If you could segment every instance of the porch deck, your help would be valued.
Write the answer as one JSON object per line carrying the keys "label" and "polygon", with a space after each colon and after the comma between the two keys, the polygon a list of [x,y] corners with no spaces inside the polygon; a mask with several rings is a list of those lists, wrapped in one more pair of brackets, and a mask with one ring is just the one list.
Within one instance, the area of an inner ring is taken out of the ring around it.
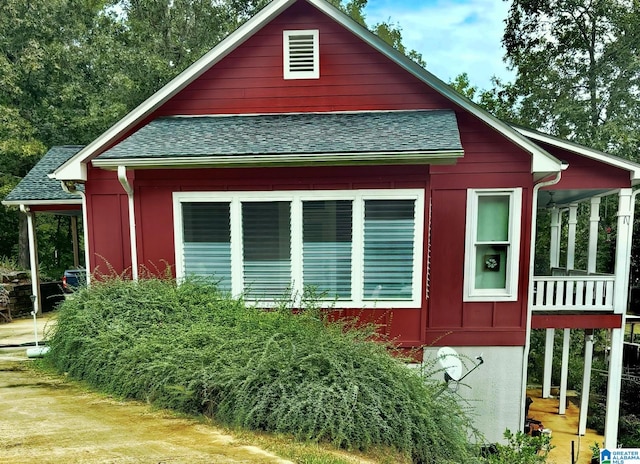
{"label": "porch deck", "polygon": [[579,416],[579,407],[570,400],[565,415],[558,415],[559,398],[542,399],[541,394],[541,388],[528,389],[527,393],[533,400],[529,410],[529,416],[542,422],[545,427],[551,429],[551,443],[553,447],[549,455],[548,463],[571,463],[571,443],[574,442],[575,464],[589,464],[591,460],[591,451],[589,447],[598,442],[601,447],[605,437],[588,428],[584,436],[577,435]]}

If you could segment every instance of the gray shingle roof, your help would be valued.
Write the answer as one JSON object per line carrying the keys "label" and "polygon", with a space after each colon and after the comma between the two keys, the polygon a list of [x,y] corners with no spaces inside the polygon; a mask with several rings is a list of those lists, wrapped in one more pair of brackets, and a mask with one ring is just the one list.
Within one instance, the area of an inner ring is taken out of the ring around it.
{"label": "gray shingle roof", "polygon": [[84,147],[80,146],[58,146],[50,149],[9,194],[3,201],[7,203],[36,203],[39,201],[49,202],[59,200],[63,201],[70,200],[80,200],[79,194],[69,194],[63,191],[59,180],[51,179],[47,176]]}
{"label": "gray shingle roof", "polygon": [[448,110],[421,111],[289,114],[186,117],[172,117],[156,119],[99,156],[98,160],[149,158],[154,159],[185,157],[263,155],[361,153],[388,153],[462,151],[455,112]]}

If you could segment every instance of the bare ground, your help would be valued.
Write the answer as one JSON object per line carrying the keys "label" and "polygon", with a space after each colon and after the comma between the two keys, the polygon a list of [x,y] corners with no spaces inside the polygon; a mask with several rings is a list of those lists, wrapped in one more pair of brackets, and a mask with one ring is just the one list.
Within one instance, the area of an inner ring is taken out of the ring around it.
{"label": "bare ground", "polygon": [[17,352],[13,357],[3,349],[0,358],[0,463],[195,463],[290,463],[259,448],[238,443],[230,436],[205,423],[179,417],[166,411],[155,411],[145,404],[133,402],[122,402],[83,390],[63,380],[29,369],[25,360],[17,360],[21,357]]}

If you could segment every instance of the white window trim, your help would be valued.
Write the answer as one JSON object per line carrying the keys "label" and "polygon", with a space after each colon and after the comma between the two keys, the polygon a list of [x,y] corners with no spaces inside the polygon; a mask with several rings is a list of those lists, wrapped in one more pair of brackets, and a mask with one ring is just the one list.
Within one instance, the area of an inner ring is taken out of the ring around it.
{"label": "white window trim", "polygon": [[[465,246],[464,289],[463,302],[510,301],[517,301],[518,295],[520,246],[521,226],[522,188],[512,188],[510,189],[468,189],[467,194],[467,200]],[[486,195],[502,195],[509,196],[509,236],[507,260],[506,282],[505,289],[475,289],[476,273],[476,248],[475,244],[478,219],[478,198]]]}
{"label": "white window trim", "polygon": [[[317,79],[320,77],[319,54],[319,30],[285,30],[283,33],[283,72],[284,79],[290,80],[297,79]],[[313,71],[300,71],[294,72],[290,71],[290,36],[311,35],[313,38]]]}
{"label": "white window trim", "polygon": [[[420,308],[422,304],[424,221],[424,190],[416,189],[399,189],[395,190],[352,190],[318,191],[246,192],[173,192],[174,239],[176,271],[176,277],[179,282],[185,279],[183,253],[182,202],[228,202],[232,205],[230,209],[231,230],[232,294],[239,297],[243,291],[242,245],[238,239],[241,235],[241,203],[248,202],[291,201],[292,295],[301,296],[303,291],[302,276],[302,202],[324,200],[353,200],[352,259],[352,299],[330,300],[330,306],[338,308],[363,308],[367,307],[398,308]],[[415,200],[414,256],[413,265],[412,298],[408,300],[372,300],[363,297],[364,200]],[[274,302],[260,301],[261,305],[268,307]]]}

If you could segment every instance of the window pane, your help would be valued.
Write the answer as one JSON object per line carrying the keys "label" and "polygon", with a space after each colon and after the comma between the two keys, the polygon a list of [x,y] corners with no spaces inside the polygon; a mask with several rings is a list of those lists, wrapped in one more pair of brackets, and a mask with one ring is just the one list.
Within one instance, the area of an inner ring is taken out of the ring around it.
{"label": "window pane", "polygon": [[182,203],[183,229],[183,259],[185,275],[210,276],[219,281],[218,285],[221,290],[231,291],[231,256],[230,233],[230,203]]}
{"label": "window pane", "polygon": [[351,298],[352,202],[347,200],[339,201],[303,201],[303,278],[305,286],[315,286],[319,292],[326,292],[328,297]]}
{"label": "window pane", "polygon": [[505,242],[509,240],[509,207],[510,197],[506,195],[478,196],[478,215],[477,240],[480,242],[491,242],[500,241]]}
{"label": "window pane", "polygon": [[291,280],[291,250],[290,227],[290,202],[242,202],[243,256],[243,264],[245,292],[249,297],[258,299],[262,298],[277,299],[281,298],[290,292]]}
{"label": "window pane", "polygon": [[412,299],[414,237],[415,224],[414,213],[414,200],[366,200],[365,205],[364,240],[364,298],[369,300],[374,299]]}
{"label": "window pane", "polygon": [[476,270],[475,289],[506,289],[507,253],[508,245],[501,246],[479,245],[476,249]]}

